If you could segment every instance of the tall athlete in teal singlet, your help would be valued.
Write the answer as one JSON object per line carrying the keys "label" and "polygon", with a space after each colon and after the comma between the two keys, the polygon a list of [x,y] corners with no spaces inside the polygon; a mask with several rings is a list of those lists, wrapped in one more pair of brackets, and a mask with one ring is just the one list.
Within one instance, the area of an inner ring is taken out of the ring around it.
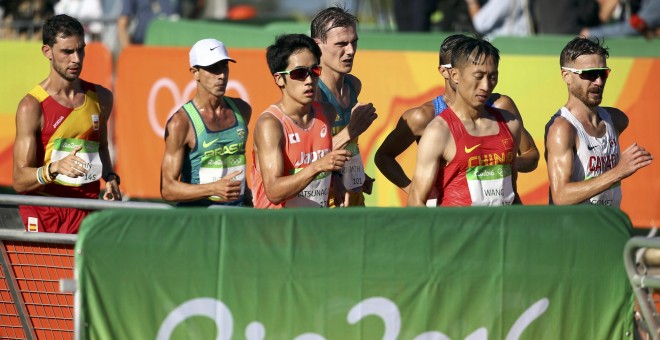
{"label": "tall athlete in teal singlet", "polygon": [[348,137],[346,149],[352,152],[352,157],[339,172],[340,176],[335,176],[333,183],[334,190],[331,194],[330,207],[349,206],[365,206],[363,192],[371,193],[373,179],[365,174],[363,161],[358,145],[358,138],[372,123],[378,117],[371,103],[364,104],[357,102],[362,86],[358,78],[350,74],[357,49],[357,18],[338,6],[321,10],[312,20],[310,32],[322,51],[321,62],[323,70],[318,83],[319,91],[316,97],[318,101],[331,104],[337,112],[337,117],[331,122],[333,135],[338,141]]}
{"label": "tall athlete in teal singlet", "polygon": [[165,150],[161,170],[161,195],[165,200],[178,202],[184,206],[243,205],[246,188],[245,178],[246,168],[245,148],[248,132],[247,127],[251,114],[251,107],[244,100],[224,96],[228,82],[229,71],[228,62],[234,60],[229,57],[223,43],[214,39],[204,39],[197,42],[190,51],[190,71],[197,83],[197,91],[195,97],[178,110],[167,123],[165,137]]}

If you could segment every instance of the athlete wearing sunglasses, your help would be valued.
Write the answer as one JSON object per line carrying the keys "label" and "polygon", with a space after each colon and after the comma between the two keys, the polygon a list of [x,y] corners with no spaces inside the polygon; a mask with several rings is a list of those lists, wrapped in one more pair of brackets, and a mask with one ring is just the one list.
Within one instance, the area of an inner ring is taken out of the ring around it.
{"label": "athlete wearing sunglasses", "polygon": [[291,70],[275,72],[278,74],[287,74],[290,78],[294,80],[303,81],[309,76],[316,78],[320,76],[322,71],[322,67],[318,65],[314,65],[310,67],[299,67]]}
{"label": "athlete wearing sunglasses", "polygon": [[619,142],[619,137],[628,125],[628,117],[620,110],[610,107],[599,107],[610,70],[605,63],[610,53],[600,42],[578,37],[569,42],[562,51],[560,56],[561,74],[567,85],[569,97],[567,103],[554,115],[546,126],[546,133],[545,137],[551,204],[588,204],[620,207],[622,195],[620,181],[651,163],[653,158],[645,148],[634,143],[621,153]]}
{"label": "athlete wearing sunglasses", "polygon": [[346,150],[333,150],[333,139],[328,117],[334,118],[337,114],[331,106],[313,101],[321,68],[319,62],[321,51],[312,38],[302,34],[290,34],[277,37],[275,43],[267,48],[267,61],[275,83],[281,91],[282,96],[280,100],[267,108],[260,116],[255,126],[253,154],[252,182],[254,207],[273,209],[288,207],[327,207],[330,188],[331,172],[339,170],[352,154]]}
{"label": "athlete wearing sunglasses", "polygon": [[592,81],[592,82],[599,78],[603,80],[607,80],[611,71],[611,69],[607,67],[592,68],[582,69],[578,69],[567,67],[561,67],[562,69],[579,75],[581,79]]}

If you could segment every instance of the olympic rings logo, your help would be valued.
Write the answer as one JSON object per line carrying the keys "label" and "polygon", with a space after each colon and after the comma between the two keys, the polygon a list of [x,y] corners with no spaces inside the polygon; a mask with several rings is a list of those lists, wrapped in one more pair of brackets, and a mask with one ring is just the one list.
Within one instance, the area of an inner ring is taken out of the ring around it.
{"label": "olympic rings logo", "polygon": [[[196,83],[193,79],[185,86],[182,93],[176,83],[170,78],[164,77],[157,80],[150,89],[147,104],[148,119],[153,132],[160,138],[164,137],[165,131],[165,124],[174,113],[192,97],[192,93],[196,88]],[[164,123],[160,121],[156,106],[157,97],[161,90],[169,91],[174,100],[174,106],[168,110],[167,118]],[[240,81],[230,80],[227,85],[227,92],[232,89],[238,92],[241,99],[249,103],[249,99],[248,92]]]}

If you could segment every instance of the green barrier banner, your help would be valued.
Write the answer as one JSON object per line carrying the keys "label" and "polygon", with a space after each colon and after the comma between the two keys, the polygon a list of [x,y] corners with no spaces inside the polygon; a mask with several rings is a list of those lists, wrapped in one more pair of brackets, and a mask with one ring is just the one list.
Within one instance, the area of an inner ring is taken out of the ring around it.
{"label": "green barrier banner", "polygon": [[632,339],[633,296],[623,268],[623,247],[630,234],[630,220],[618,210],[604,207],[513,207],[493,208],[385,208],[265,211],[248,209],[176,209],[164,211],[108,211],[93,213],[83,223],[76,247],[76,276],[78,281],[77,324],[82,339],[284,339],[307,340],[336,339],[470,339]]}

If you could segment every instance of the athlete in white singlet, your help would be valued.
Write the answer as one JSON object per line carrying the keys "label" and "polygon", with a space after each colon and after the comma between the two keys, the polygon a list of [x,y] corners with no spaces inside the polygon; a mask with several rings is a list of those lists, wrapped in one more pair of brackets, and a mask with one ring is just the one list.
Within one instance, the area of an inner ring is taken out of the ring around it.
{"label": "athlete in white singlet", "polygon": [[546,126],[546,134],[545,138],[551,203],[561,205],[586,203],[619,207],[621,199],[620,181],[651,163],[653,158],[647,150],[635,143],[620,153],[618,137],[628,125],[628,117],[621,111],[614,108],[603,108],[599,107],[610,70],[607,66],[606,59],[609,55],[608,50],[599,43],[579,36],[570,41],[563,49],[560,56],[561,74],[568,87],[569,100],[550,121]]}

